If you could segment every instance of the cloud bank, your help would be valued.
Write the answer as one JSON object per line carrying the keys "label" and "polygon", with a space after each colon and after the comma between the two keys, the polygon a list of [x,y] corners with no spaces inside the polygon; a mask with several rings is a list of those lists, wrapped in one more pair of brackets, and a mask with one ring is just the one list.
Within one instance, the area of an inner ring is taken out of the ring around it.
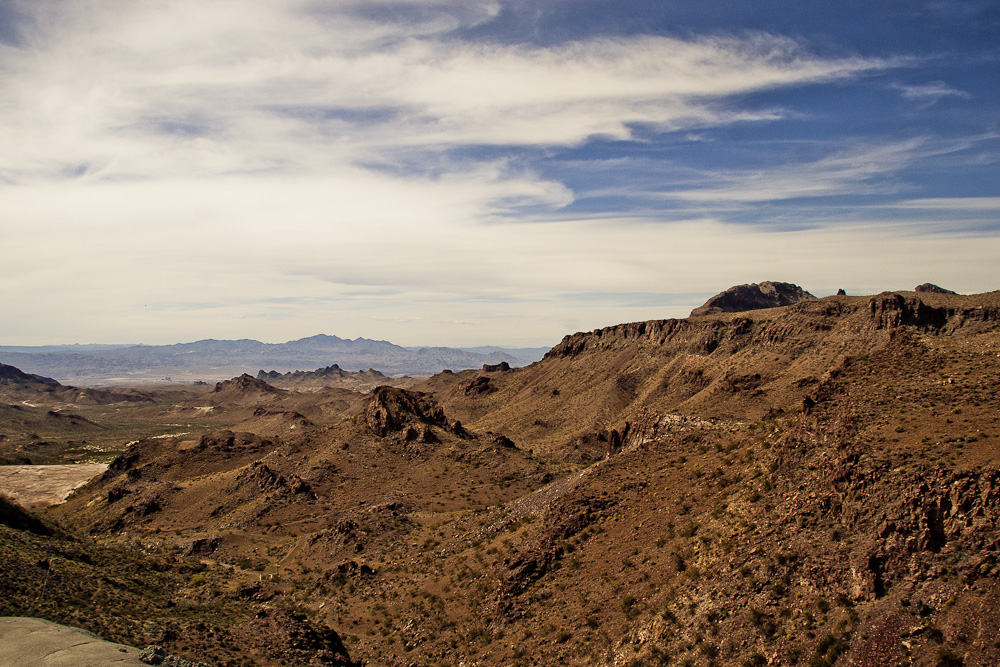
{"label": "cloud bank", "polygon": [[[655,158],[655,170],[639,173],[643,150],[699,142],[700,134],[802,122],[806,115],[777,92],[843,87],[894,71],[905,58],[818,55],[799,40],[755,30],[676,37],[664,34],[592,36],[549,44],[462,38],[463,31],[490,25],[502,10],[499,2],[412,2],[136,2],[113,6],[103,2],[21,3],[17,37],[0,48],[0,212],[9,259],[0,279],[14,321],[5,343],[176,341],[212,336],[284,340],[320,332],[385,338],[404,344],[547,343],[570,331],[626,320],[686,314],[693,300],[734,283],[768,279],[796,280],[817,291],[845,286],[840,276],[851,276],[859,290],[883,281],[939,279],[958,289],[976,289],[967,269],[985,264],[997,248],[966,241],[978,219],[970,219],[948,240],[917,233],[949,197],[920,197],[892,174],[933,157],[997,141],[989,135],[956,147],[933,137],[854,137],[818,144],[769,164],[689,165],[680,153]],[[733,214],[757,204],[845,195],[905,194],[907,220],[855,212],[835,224],[823,215],[795,233]],[[923,86],[886,85],[906,98],[966,100],[959,91],[940,81]],[[932,277],[911,268],[912,259],[946,252],[964,255],[963,272],[947,268]],[[617,211],[587,204],[610,193],[633,198]],[[989,216],[983,197],[967,209]]]}

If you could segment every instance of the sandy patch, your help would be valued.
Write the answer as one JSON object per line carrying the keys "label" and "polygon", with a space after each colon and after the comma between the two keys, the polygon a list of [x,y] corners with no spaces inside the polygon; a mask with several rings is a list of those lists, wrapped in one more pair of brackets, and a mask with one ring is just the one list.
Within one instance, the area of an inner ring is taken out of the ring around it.
{"label": "sandy patch", "polygon": [[106,470],[108,464],[68,464],[64,465],[22,465],[0,466],[0,492],[11,497],[25,507],[42,507],[60,503],[68,496],[70,492]]}

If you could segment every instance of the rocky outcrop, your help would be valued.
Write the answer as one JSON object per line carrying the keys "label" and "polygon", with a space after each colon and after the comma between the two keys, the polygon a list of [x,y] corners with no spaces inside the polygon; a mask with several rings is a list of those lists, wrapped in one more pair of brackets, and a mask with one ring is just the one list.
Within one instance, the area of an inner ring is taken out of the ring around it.
{"label": "rocky outcrop", "polygon": [[[271,445],[272,442],[252,433],[244,432],[234,432],[227,429],[204,434],[195,448],[196,452],[206,451],[221,453],[239,453],[259,451]],[[112,466],[116,465],[113,461]]]}
{"label": "rocky outcrop", "polygon": [[460,384],[465,395],[471,397],[475,397],[487,395],[496,391],[496,387],[492,383],[489,377],[482,376],[478,376]]}
{"label": "rocky outcrop", "polygon": [[876,329],[883,329],[897,327],[905,325],[914,326],[931,326],[937,328],[942,327],[947,319],[947,313],[942,309],[936,309],[928,306],[918,298],[907,298],[897,293],[885,292],[869,299],[868,306],[871,317],[871,326]]}
{"label": "rocky outcrop", "polygon": [[817,298],[797,285],[789,283],[765,281],[759,284],[740,285],[732,287],[711,298],[703,305],[691,311],[691,316],[696,316],[727,312],[737,312],[785,306]]}
{"label": "rocky outcrop", "polygon": [[932,283],[925,283],[915,287],[914,291],[918,293],[931,293],[940,294],[957,295],[957,292],[952,291],[938,286]]}
{"label": "rocky outcrop", "polygon": [[973,303],[965,305],[943,307],[927,305],[919,296],[905,297],[898,293],[886,292],[870,298],[867,307],[871,318],[870,326],[875,329],[889,329],[902,326],[906,326],[945,333],[955,333],[960,330],[973,331],[992,326],[1000,320],[1000,307],[993,305],[980,305]]}
{"label": "rocky outcrop", "polygon": [[498,364],[484,364],[482,368],[482,372],[506,372],[511,370],[511,367],[508,362],[503,361]]}
{"label": "rocky outcrop", "polygon": [[308,483],[294,475],[289,478],[284,477],[274,471],[264,463],[257,461],[240,472],[237,477],[234,493],[249,487],[257,492],[285,494],[294,494],[311,493],[311,489]]}
{"label": "rocky outcrop", "polygon": [[217,383],[212,393],[223,394],[235,394],[258,393],[271,394],[278,393],[278,389],[259,379],[245,373],[238,377]]}
{"label": "rocky outcrop", "polygon": [[283,664],[297,664],[323,666],[349,667],[356,664],[352,661],[339,635],[333,630],[310,622],[306,616],[281,609],[265,609],[257,613],[248,621],[230,630],[227,634],[232,642],[247,649],[250,654],[256,653],[280,659]]}
{"label": "rocky outcrop", "polygon": [[380,386],[373,391],[364,411],[364,420],[370,431],[380,437],[385,437],[394,432],[402,432],[409,426],[416,424],[436,425],[446,429],[448,422],[443,410],[423,393],[410,391],[387,386]]}

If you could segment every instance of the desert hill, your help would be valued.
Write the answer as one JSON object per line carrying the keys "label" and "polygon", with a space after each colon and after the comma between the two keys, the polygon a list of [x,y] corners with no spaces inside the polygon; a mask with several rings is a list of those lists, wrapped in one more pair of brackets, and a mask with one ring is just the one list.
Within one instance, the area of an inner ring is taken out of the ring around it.
{"label": "desert hill", "polygon": [[59,382],[51,378],[33,374],[25,373],[16,367],[0,364],[0,383],[5,387],[26,389],[33,388],[37,390],[44,390],[55,387],[61,386]]}
{"label": "desert hill", "polygon": [[787,306],[735,313],[721,313],[680,320],[661,320],[627,324],[566,336],[541,362],[508,374],[469,371],[435,376],[419,388],[434,392],[450,414],[475,427],[515,433],[524,446],[561,457],[603,457],[612,431],[640,428],[656,415],[673,414],[723,421],[758,419],[798,409],[823,381],[839,372],[845,360],[874,353],[886,346],[902,327],[929,334],[963,336],[993,329],[1000,318],[1000,293],[963,297],[942,294],[886,293],[870,297],[834,296]]}
{"label": "desert hill", "polygon": [[71,386],[65,386],[52,378],[24,372],[16,367],[0,363],[0,400],[11,402],[25,402],[30,405],[36,403],[51,405],[58,404],[66,404],[105,405],[117,403],[141,403],[153,401],[151,397],[145,393],[137,390],[118,391],[105,389],[87,388],[83,389]]}
{"label": "desert hill", "polygon": [[[331,407],[336,390],[296,392],[245,375],[164,406],[202,430],[140,439],[115,458],[107,471],[43,517],[78,535],[79,549],[140,549],[166,565],[156,599],[133,598],[91,619],[91,628],[140,646],[152,627],[170,629],[159,639],[172,653],[224,663],[241,649],[253,664],[333,664],[346,658],[372,665],[785,665],[1000,665],[1000,292],[968,296],[921,291],[808,299],[790,305],[628,324],[569,335],[542,360],[518,370],[497,365],[435,376],[412,388],[381,387]],[[94,610],[82,593],[56,609],[39,591],[43,573],[30,567],[53,547],[25,529],[8,528],[0,553],[19,575],[12,610],[42,610],[76,622]],[[253,643],[246,609],[264,622],[280,611],[343,641],[344,653],[268,654]],[[97,590],[110,562],[93,557],[90,569],[76,566],[82,591]],[[198,580],[179,575],[193,558],[204,561]],[[112,581],[139,581],[123,570]]]}

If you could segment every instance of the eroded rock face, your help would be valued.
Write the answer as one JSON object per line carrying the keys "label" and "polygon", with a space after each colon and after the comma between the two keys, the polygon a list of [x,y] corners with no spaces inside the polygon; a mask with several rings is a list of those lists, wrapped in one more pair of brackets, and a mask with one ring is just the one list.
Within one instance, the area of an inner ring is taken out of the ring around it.
{"label": "eroded rock face", "polygon": [[484,364],[482,368],[483,372],[507,372],[511,370],[510,366],[507,361],[503,361],[498,364]]}
{"label": "eroded rock face", "polygon": [[447,420],[442,409],[419,392],[414,392],[387,386],[380,386],[373,391],[364,413],[365,422],[372,433],[380,437],[385,437],[391,433],[402,431],[411,424],[430,424],[447,427]]}
{"label": "eroded rock face", "polygon": [[872,297],[868,303],[873,328],[880,329],[894,328],[905,325],[919,327],[928,327],[939,328],[945,325],[949,316],[949,312],[943,309],[933,308],[927,305],[917,298],[907,298],[897,293],[886,292]]}
{"label": "eroded rock face", "polygon": [[496,391],[496,389],[489,378],[484,376],[478,376],[470,380],[461,384],[464,394],[471,397],[487,395]]}
{"label": "eroded rock face", "polygon": [[802,301],[813,300],[817,298],[797,285],[789,283],[766,281],[759,284],[745,284],[732,287],[711,298],[703,306],[693,309],[690,316],[704,315],[725,312],[738,312],[791,305]]}

